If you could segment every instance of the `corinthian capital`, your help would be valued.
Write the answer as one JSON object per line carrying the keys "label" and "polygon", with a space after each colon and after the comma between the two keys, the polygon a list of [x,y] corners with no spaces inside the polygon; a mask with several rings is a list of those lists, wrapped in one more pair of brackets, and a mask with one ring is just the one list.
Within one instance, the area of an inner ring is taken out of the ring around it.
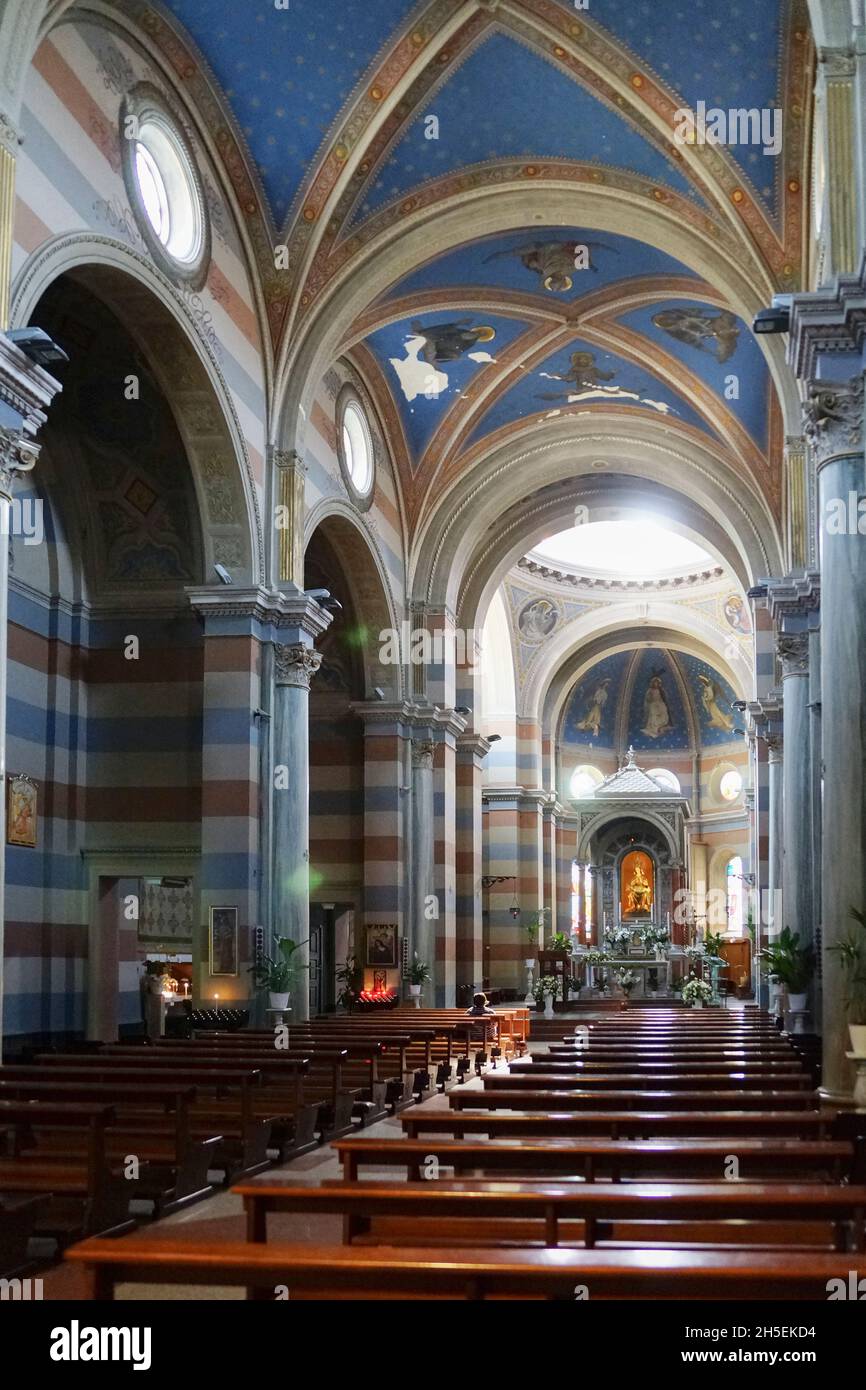
{"label": "corinthian capital", "polygon": [[814,383],[804,407],[804,431],[816,463],[819,467],[831,458],[858,452],[863,446],[864,376],[860,374],[844,382]]}
{"label": "corinthian capital", "polygon": [[309,690],[311,677],[317,672],[321,664],[322,656],[302,643],[275,646],[275,676],[277,684],[297,687]]}
{"label": "corinthian capital", "polygon": [[431,740],[412,740],[412,765],[414,769],[432,769],[433,765],[435,746]]}
{"label": "corinthian capital", "polygon": [[808,673],[809,665],[809,644],[808,633],[800,634],[781,634],[777,640],[777,647],[783,670],[783,678],[794,675],[804,675]]}
{"label": "corinthian capital", "polygon": [[0,487],[5,492],[10,491],[13,474],[32,471],[38,458],[40,447],[29,438],[17,431],[0,427]]}

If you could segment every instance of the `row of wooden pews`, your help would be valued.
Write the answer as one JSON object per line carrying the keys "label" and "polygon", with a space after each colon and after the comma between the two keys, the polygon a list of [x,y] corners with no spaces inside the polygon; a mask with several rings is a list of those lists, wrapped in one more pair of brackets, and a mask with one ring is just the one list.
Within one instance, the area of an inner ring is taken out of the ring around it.
{"label": "row of wooden pews", "polygon": [[[445,1105],[407,1107],[398,1115],[404,1138],[336,1137],[343,1178],[311,1188],[285,1173],[251,1177],[235,1185],[247,1213],[247,1241],[207,1245],[128,1238],[86,1241],[68,1254],[88,1270],[94,1298],[111,1298],[119,1282],[243,1286],[251,1298],[621,1298],[826,1299],[828,1281],[866,1272],[866,1131],[861,1117],[823,1111],[800,1058],[761,1012],[630,1011],[606,1016],[541,1054],[512,1048],[508,1074],[489,1066],[480,1088],[454,1086]],[[345,1240],[341,1246],[275,1243],[268,1238],[271,1214],[341,1215]],[[317,1020],[299,1042],[332,1030],[360,1038],[371,1019]],[[480,1039],[486,1051],[497,1045],[501,1024]],[[388,1018],[387,1034],[406,1018],[402,1011]],[[413,1009],[419,1029],[437,1021]],[[467,1031],[464,1058],[475,1041]]]}

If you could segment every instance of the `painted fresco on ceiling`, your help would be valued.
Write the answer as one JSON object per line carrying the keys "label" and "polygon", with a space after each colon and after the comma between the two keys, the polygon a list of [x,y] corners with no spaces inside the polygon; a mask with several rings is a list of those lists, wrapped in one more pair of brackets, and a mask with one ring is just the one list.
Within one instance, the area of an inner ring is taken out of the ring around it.
{"label": "painted fresco on ceiling", "polygon": [[691,748],[692,737],[672,654],[665,650],[654,648],[639,652],[632,672],[633,680],[628,719],[627,742],[638,751],[654,749],[678,750]]}
{"label": "painted fresco on ceiling", "polygon": [[621,688],[631,653],[618,653],[600,660],[578,683],[567,705],[562,726],[562,742],[608,748],[614,747],[616,727],[617,695]]}
{"label": "painted fresco on ceiling", "polygon": [[680,654],[678,659],[685,673],[694,702],[703,746],[741,741],[742,735],[736,732],[742,721],[732,706],[737,696],[727,681],[708,664],[688,654]]}
{"label": "painted fresco on ceiling", "polygon": [[[549,226],[483,238],[438,257],[395,284],[384,297],[391,299],[424,290],[442,290],[457,286],[489,287],[562,299],[576,299],[588,292],[594,293],[623,278],[656,275],[696,276],[675,258],[631,237],[583,228],[566,228]],[[588,256],[577,253],[586,246]]]}
{"label": "painted fresco on ceiling", "polygon": [[[781,97],[781,42],[783,21],[789,7],[786,0],[731,0],[721,8],[716,0],[691,0],[687,3],[661,3],[657,0],[591,0],[588,16],[626,44],[693,109],[703,99],[709,106],[766,109],[779,105]],[[782,165],[779,157],[763,153],[762,147],[731,147],[730,153],[748,175],[760,195],[771,208],[775,208]],[[569,13],[574,13],[573,0],[557,0]]]}
{"label": "painted fresco on ceiling", "polygon": [[539,415],[552,419],[571,406],[609,401],[615,404],[647,409],[664,416],[673,416],[711,434],[706,422],[688,403],[644,368],[579,339],[532,368],[524,368],[520,379],[497,399],[480,420],[470,439],[471,443],[517,420]]}
{"label": "painted fresco on ceiling", "polygon": [[749,327],[732,313],[697,301],[677,299],[642,307],[623,315],[618,321],[656,343],[704,381],[749,432],[761,448],[767,448],[770,378],[767,363]]}
{"label": "painted fresco on ceiling", "polygon": [[401,320],[371,334],[366,342],[374,353],[400,406],[407,437],[417,457],[421,454],[448,407],[462,394],[480,369],[496,360],[496,355],[526,329],[526,322],[488,314],[433,314],[410,320]]}
{"label": "painted fresco on ceiling", "polygon": [[737,593],[732,593],[724,599],[723,612],[726,621],[735,632],[743,636],[751,636],[753,630],[750,615],[742,598]]}
{"label": "painted fresco on ceiling", "polygon": [[413,0],[289,0],[288,8],[277,8],[273,0],[225,0],[217,6],[213,0],[167,0],[168,7],[193,35],[222,86],[250,149],[277,222],[283,219],[328,130],[377,55],[416,4]]}
{"label": "painted fresco on ceiling", "polygon": [[[465,166],[500,159],[566,159],[617,166],[645,176],[700,202],[690,183],[662,151],[544,56],[501,32],[495,32],[478,47],[430,99],[372,177],[355,214],[358,220],[401,197],[419,184],[454,172]],[[427,120],[436,116],[436,126]]]}

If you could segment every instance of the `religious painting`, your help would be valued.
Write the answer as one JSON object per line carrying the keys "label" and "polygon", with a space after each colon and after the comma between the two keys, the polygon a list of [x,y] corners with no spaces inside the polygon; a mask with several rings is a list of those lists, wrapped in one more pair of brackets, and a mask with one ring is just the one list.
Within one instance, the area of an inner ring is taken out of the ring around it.
{"label": "religious painting", "polygon": [[695,309],[679,308],[657,312],[652,318],[654,325],[680,342],[714,356],[720,364],[727,362],[736,351],[739,341],[740,326],[735,316],[727,310],[721,310],[714,313]]}
{"label": "religious painting", "polygon": [[237,976],[239,972],[238,907],[221,906],[209,908],[209,968],[211,976]]}
{"label": "religious painting", "polygon": [[599,737],[602,725],[604,709],[609,697],[609,688],[612,677],[605,677],[595,687],[587,701],[584,717],[576,723],[576,729],[591,733],[595,738]]}
{"label": "religious painting", "polygon": [[378,969],[373,971],[373,992],[382,992],[386,990],[388,986],[387,971],[383,969]]}
{"label": "religious painting", "polygon": [[666,694],[663,678],[665,674],[664,668],[653,667],[644,697],[643,706],[643,725],[641,732],[649,738],[657,739],[673,730],[674,727]]}
{"label": "religious painting", "polygon": [[538,277],[544,290],[549,293],[567,293],[573,286],[575,271],[587,269],[597,273],[597,269],[592,260],[593,253],[599,249],[619,255],[617,248],[605,243],[596,241],[551,240],[529,242],[512,249],[495,252],[485,258],[485,264],[504,258],[518,258],[524,268]]}
{"label": "religious painting", "polygon": [[724,614],[728,623],[734,631],[744,636],[749,636],[752,632],[751,620],[742,598],[736,594],[730,594],[724,602]]}
{"label": "religious painting", "polygon": [[651,917],[654,895],[654,867],[652,859],[645,852],[636,850],[629,853],[623,858],[620,871],[621,883],[621,914],[623,919],[646,918]]}
{"label": "religious painting", "polygon": [[652,388],[643,383],[636,389],[627,388],[615,382],[616,371],[608,371],[598,365],[595,351],[575,350],[570,354],[568,371],[560,372],[540,371],[539,376],[548,380],[566,383],[566,390],[535,392],[535,398],[542,401],[576,403],[593,399],[614,399],[618,401],[633,401],[666,415],[675,413],[667,402],[656,400],[641,393]]}
{"label": "religious painting", "polygon": [[369,924],[366,929],[366,966],[377,966],[387,968],[397,968],[397,924]]}
{"label": "religious painting", "polygon": [[522,636],[531,641],[541,641],[550,634],[556,626],[559,616],[559,612],[555,604],[546,599],[539,599],[527,603],[521,611],[518,618],[518,627]]}
{"label": "religious painting", "polygon": [[36,782],[24,773],[8,777],[7,784],[7,844],[23,847],[36,847],[37,841],[38,806],[38,787]]}
{"label": "religious painting", "polygon": [[496,335],[496,328],[487,324],[475,324],[471,316],[437,325],[415,321],[405,341],[403,358],[390,357],[389,361],[397,375],[406,401],[410,403],[422,395],[433,401],[449,389],[449,376],[439,368],[443,364],[467,360],[479,363],[492,363],[494,359],[487,350],[477,345],[491,343]]}
{"label": "religious painting", "polygon": [[707,717],[709,728],[719,729],[729,733],[733,731],[734,725],[734,716],[721,707],[725,705],[730,706],[722,688],[716,681],[698,671],[698,679],[701,683],[701,701],[704,712]]}

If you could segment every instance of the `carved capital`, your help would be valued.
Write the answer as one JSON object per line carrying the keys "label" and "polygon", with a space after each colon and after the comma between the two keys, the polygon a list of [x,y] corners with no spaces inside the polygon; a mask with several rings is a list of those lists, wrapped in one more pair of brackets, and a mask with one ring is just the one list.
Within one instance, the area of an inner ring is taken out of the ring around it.
{"label": "carved capital", "polygon": [[432,770],[434,758],[435,744],[430,740],[413,740],[411,745],[412,767],[419,770]]}
{"label": "carved capital", "polygon": [[275,677],[277,685],[284,685],[309,690],[311,677],[319,670],[322,659],[321,655],[302,643],[275,646]]}
{"label": "carved capital", "polygon": [[35,466],[41,447],[31,439],[17,431],[0,426],[0,490],[8,494],[11,489],[13,474],[30,472]]}
{"label": "carved capital", "polygon": [[780,763],[782,759],[783,747],[783,735],[780,733],[774,733],[763,736],[768,750],[768,759],[770,763]]}
{"label": "carved capital", "polygon": [[860,374],[845,382],[814,383],[804,406],[804,432],[810,446],[815,463],[819,467],[833,458],[858,452],[863,446],[864,404],[864,376]]}
{"label": "carved capital", "polygon": [[808,674],[809,666],[809,640],[807,632],[796,634],[780,634],[777,639],[777,650],[783,667],[783,677]]}
{"label": "carved capital", "polygon": [[308,466],[300,454],[295,450],[284,450],[273,448],[270,453],[271,460],[278,469],[296,471],[306,474],[308,470]]}
{"label": "carved capital", "polygon": [[818,52],[819,60],[819,77],[823,77],[827,80],[853,79],[856,69],[856,62],[853,49],[820,48]]}

